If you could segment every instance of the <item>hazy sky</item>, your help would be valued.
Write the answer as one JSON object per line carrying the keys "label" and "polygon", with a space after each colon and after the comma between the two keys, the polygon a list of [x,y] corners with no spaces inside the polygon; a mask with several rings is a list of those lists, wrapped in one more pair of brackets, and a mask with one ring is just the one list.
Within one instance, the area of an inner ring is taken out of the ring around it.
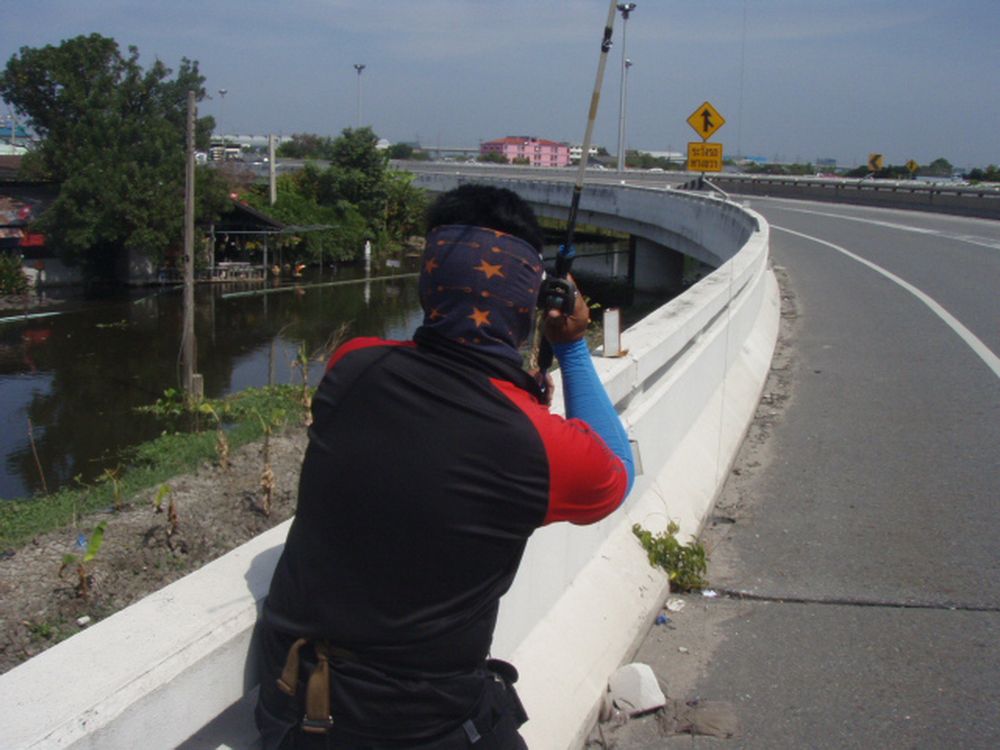
{"label": "hazy sky", "polygon": [[[33,0],[12,5],[0,15],[0,64],[24,46],[44,46],[79,34],[100,33],[139,48],[144,65],[157,57],[174,67],[184,55],[199,62],[213,100],[201,102],[200,113],[216,116],[225,132],[334,135],[357,123],[359,82],[354,63],[367,65],[360,77],[361,121],[390,141],[416,141],[432,146],[475,146],[481,141],[515,133],[578,143],[583,137],[608,3],[603,0],[220,0],[155,2],[148,0]],[[962,168],[1000,162],[1000,0],[639,0],[628,22],[627,147],[648,150],[682,150],[696,137],[685,120],[704,101],[710,101],[728,122],[713,138],[725,151],[807,162],[827,156],[849,166],[864,162],[871,151],[884,154],[887,163],[927,162],[943,156]],[[614,153],[617,149],[623,20],[616,14],[614,44],[608,60],[594,141]]]}

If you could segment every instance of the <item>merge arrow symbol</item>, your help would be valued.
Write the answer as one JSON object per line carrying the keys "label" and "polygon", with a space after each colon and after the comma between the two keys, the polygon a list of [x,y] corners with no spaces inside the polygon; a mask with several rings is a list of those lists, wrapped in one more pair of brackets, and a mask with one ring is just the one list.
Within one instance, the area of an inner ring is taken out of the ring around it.
{"label": "merge arrow symbol", "polygon": [[711,111],[706,107],[701,114],[703,121],[702,131],[706,133],[710,132],[713,128],[713,124],[711,120]]}

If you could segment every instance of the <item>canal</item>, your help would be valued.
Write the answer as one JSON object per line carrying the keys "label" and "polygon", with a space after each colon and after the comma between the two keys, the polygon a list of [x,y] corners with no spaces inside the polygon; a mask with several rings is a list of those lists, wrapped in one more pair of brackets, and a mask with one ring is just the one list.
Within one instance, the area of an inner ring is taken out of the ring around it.
{"label": "canal", "polygon": [[[136,412],[137,407],[148,405],[180,383],[180,336],[183,316],[181,288],[141,289],[96,297],[68,294],[55,305],[38,310],[44,317],[18,317],[15,311],[0,312],[0,455],[0,499],[19,499],[79,481],[88,482],[127,462],[128,448],[156,436],[163,427],[153,417]],[[196,290],[197,371],[203,374],[206,396],[215,398],[250,387],[303,382],[301,369],[293,364],[299,351],[320,354],[340,325],[347,324],[347,336],[409,337],[422,320],[417,291],[417,259],[408,259],[409,265],[365,281],[363,269],[312,270],[294,283],[266,288],[267,293],[244,294],[265,289],[247,286],[199,285]],[[667,300],[631,292],[622,280],[613,279],[611,272],[580,275],[581,288],[603,306],[621,306],[628,325]],[[627,268],[627,263],[610,262],[617,249],[603,245],[588,251],[606,254],[608,269]],[[313,361],[308,377],[314,385],[322,375],[323,361]]]}

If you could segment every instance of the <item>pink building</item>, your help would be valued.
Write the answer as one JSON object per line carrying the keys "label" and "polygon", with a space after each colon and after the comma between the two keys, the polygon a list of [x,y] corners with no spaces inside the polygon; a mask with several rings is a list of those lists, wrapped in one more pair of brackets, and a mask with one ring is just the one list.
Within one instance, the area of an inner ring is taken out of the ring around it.
{"label": "pink building", "polygon": [[570,165],[569,145],[527,136],[508,136],[503,138],[485,142],[480,145],[480,154],[497,153],[506,158],[508,162],[512,162],[516,159],[528,161],[532,166],[555,167],[564,167]]}

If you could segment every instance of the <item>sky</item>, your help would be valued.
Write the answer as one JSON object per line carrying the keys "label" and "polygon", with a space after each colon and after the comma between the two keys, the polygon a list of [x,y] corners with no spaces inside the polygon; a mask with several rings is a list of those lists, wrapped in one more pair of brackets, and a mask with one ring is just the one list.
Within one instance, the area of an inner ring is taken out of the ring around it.
{"label": "sky", "polygon": [[[524,135],[579,144],[583,141],[609,2],[594,0],[191,0],[31,0],[6,9],[0,23],[0,65],[24,47],[40,47],[94,31],[138,48],[144,67],[157,58],[173,68],[185,57],[198,61],[210,97],[199,104],[199,115],[213,115],[224,133],[338,135],[344,128],[367,124],[391,142],[416,142],[429,147],[470,147],[506,135]],[[725,156],[752,155],[780,161],[812,162],[828,157],[847,167],[865,163],[870,153],[882,153],[886,164],[927,163],[942,157],[963,168],[1000,163],[1000,0],[639,0],[626,23],[615,13],[614,44],[608,56],[592,143],[618,152],[623,47],[631,65],[626,79],[625,147],[650,151],[684,151],[688,142],[701,140],[685,121],[705,100],[727,121],[710,140],[723,144]]]}

